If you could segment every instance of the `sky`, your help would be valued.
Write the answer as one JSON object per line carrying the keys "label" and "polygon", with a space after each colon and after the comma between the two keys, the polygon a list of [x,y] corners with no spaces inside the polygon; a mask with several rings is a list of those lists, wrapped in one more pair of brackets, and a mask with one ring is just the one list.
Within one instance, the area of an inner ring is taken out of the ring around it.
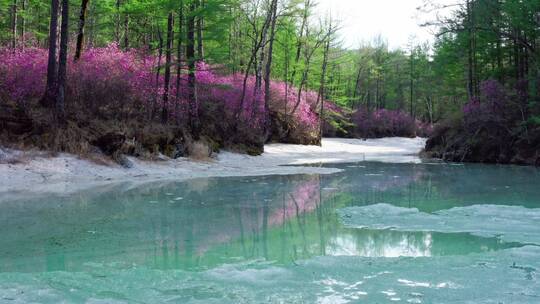
{"label": "sky", "polygon": [[419,24],[431,17],[425,13],[419,13],[416,8],[422,5],[423,0],[318,0],[317,13],[322,16],[330,12],[333,18],[339,20],[341,25],[340,36],[344,42],[344,46],[348,48],[354,48],[359,46],[361,42],[366,42],[373,41],[377,35],[382,35],[387,41],[390,48],[393,49],[401,47],[406,47],[410,36],[415,35],[417,43],[422,43],[426,41],[433,42],[433,36],[430,29],[421,27]]}

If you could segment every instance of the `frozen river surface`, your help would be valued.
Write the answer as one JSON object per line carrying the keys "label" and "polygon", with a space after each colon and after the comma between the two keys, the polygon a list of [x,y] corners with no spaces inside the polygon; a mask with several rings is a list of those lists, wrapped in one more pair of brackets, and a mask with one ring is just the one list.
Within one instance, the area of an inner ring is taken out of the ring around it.
{"label": "frozen river surface", "polygon": [[366,303],[540,303],[540,170],[528,167],[426,163],[406,164],[362,162],[326,166],[343,169],[339,174],[203,178],[177,182],[162,182],[144,185],[125,183],[68,194],[27,198],[14,196],[0,205],[0,303]]}

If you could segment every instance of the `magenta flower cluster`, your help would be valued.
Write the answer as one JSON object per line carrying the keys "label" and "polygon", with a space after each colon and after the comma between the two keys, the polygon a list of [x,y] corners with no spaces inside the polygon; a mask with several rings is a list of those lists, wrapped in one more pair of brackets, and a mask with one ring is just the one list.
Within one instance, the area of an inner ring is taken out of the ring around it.
{"label": "magenta flower cluster", "polygon": [[417,131],[420,126],[418,122],[407,113],[403,111],[382,109],[371,111],[367,111],[364,109],[358,109],[353,115],[353,122],[355,125],[355,132],[357,136],[367,138],[374,138],[394,136],[407,137],[413,137],[417,135]]}
{"label": "magenta flower cluster", "polygon": [[[67,106],[82,105],[83,109],[91,110],[101,115],[114,116],[117,112],[127,113],[148,112],[163,107],[164,79],[163,74],[165,62],[156,56],[145,54],[136,50],[121,50],[115,43],[102,48],[92,48],[85,50],[79,61],[68,63],[68,99]],[[266,122],[269,110],[290,114],[298,126],[313,131],[317,130],[319,116],[314,108],[318,95],[311,91],[303,92],[295,112],[291,113],[298,100],[297,90],[282,82],[272,81],[270,85],[271,91],[270,104],[265,108],[263,90],[255,90],[255,78],[250,76],[247,80],[244,99],[241,103],[242,96],[244,76],[239,74],[235,75],[222,75],[214,72],[214,67],[202,62],[197,65],[196,77],[197,81],[197,93],[200,111],[217,106],[232,120],[238,119],[249,128],[261,128]],[[6,49],[0,50],[0,94],[6,95],[8,99],[21,104],[31,104],[39,99],[44,93],[47,64],[47,50],[35,48],[26,48],[14,51]],[[180,120],[187,117],[188,108],[188,80],[186,67],[182,65],[182,72],[178,80],[176,74],[172,74],[169,90],[168,106],[171,117]],[[176,65],[172,65],[171,70],[176,73]],[[160,73],[156,71],[161,64]],[[177,93],[177,80],[179,84]]]}
{"label": "magenta flower cluster", "polygon": [[34,48],[16,49],[15,50],[7,49],[0,49],[0,95],[5,95],[6,98],[20,104],[24,104],[31,100],[42,96],[45,86],[45,79],[47,63],[47,51],[42,49]]}
{"label": "magenta flower cluster", "polygon": [[520,86],[520,82],[516,83],[516,88],[513,90],[506,88],[496,80],[488,80],[481,83],[480,88],[480,95],[472,99],[463,106],[463,119],[465,130],[471,133],[476,133],[482,128],[486,128],[491,129],[500,127],[507,130],[515,121],[522,119],[522,111],[526,111],[527,106],[526,101],[526,96]]}

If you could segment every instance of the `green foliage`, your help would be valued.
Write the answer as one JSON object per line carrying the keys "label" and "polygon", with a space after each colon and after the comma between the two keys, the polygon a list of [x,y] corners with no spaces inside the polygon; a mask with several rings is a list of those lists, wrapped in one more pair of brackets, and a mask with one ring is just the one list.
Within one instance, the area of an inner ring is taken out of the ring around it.
{"label": "green foliage", "polygon": [[532,125],[537,127],[540,126],[540,116],[533,116],[529,119],[529,123]]}
{"label": "green foliage", "polygon": [[[272,63],[272,78],[288,82],[291,89],[300,85],[317,92],[324,86],[324,97],[343,107],[373,111],[383,109],[407,111],[416,118],[429,122],[436,122],[461,109],[471,96],[468,92],[468,82],[477,87],[482,80],[495,79],[511,88],[524,78],[529,82],[527,96],[529,105],[539,100],[540,48],[539,44],[540,1],[526,0],[459,0],[453,15],[439,22],[439,34],[433,46],[419,44],[413,41],[405,49],[390,49],[382,36],[355,49],[347,49],[342,46],[336,33],[331,33],[326,77],[321,77],[325,49],[320,42],[324,37],[326,23],[319,24],[313,5],[314,1],[298,0],[280,0]],[[90,0],[85,29],[85,45],[99,47],[115,41],[121,46],[157,53],[160,46],[160,37],[164,40],[168,13],[174,11],[174,48],[180,40],[185,48],[187,31],[185,21],[190,15],[201,21],[202,42],[204,46],[204,61],[224,68],[223,73],[245,73],[254,45],[262,30],[270,1],[264,0]],[[47,47],[48,23],[50,0],[18,0],[17,40],[19,44]],[[0,0],[0,45],[10,45],[12,38],[11,24],[13,0]],[[71,0],[71,32],[76,35],[81,0]],[[532,122],[540,114],[537,106],[529,106]],[[253,74],[259,62],[255,62],[247,73]],[[305,26],[301,28],[303,15],[309,16]],[[181,11],[184,23],[179,27]],[[196,9],[190,11],[192,3]],[[27,4],[23,10],[22,3]]]}

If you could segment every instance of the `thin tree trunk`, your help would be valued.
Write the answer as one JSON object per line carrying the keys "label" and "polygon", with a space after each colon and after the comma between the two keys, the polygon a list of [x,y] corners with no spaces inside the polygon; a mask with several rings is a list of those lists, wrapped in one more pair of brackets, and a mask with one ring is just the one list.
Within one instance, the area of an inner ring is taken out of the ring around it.
{"label": "thin tree trunk", "polygon": [[284,74],[285,86],[284,107],[284,113],[287,114],[287,107],[289,91],[289,83],[288,79],[289,75],[290,58],[290,53],[289,49],[288,40],[289,37],[287,35],[287,40],[286,38],[287,44],[283,47],[285,47],[284,54],[285,52],[285,65]]}
{"label": "thin tree trunk", "polygon": [[256,63],[258,51],[263,47],[264,33],[268,27],[271,21],[271,13],[269,12],[266,17],[264,22],[262,31],[259,34],[255,40],[249,62],[246,68],[243,81],[243,85],[242,92],[240,100],[240,106],[236,115],[238,119],[243,110],[245,98],[247,87],[247,83],[249,76],[249,72],[253,64]]}
{"label": "thin tree trunk", "polygon": [[476,11],[475,13],[476,7],[474,0],[472,3],[472,34],[473,32],[472,39],[472,48],[473,70],[473,78],[474,92],[475,96],[479,96],[479,82],[480,82],[479,78],[478,69],[477,46],[476,22]]}
{"label": "thin tree trunk", "polygon": [[291,74],[290,83],[291,87],[294,83],[294,79],[296,75],[299,61],[301,53],[303,42],[304,41],[302,41],[305,29],[306,28],[309,15],[309,9],[311,5],[311,0],[306,0],[304,4],[304,8],[301,26],[297,44],[295,59],[293,65],[293,69]]}
{"label": "thin tree trunk", "polygon": [[261,47],[259,49],[259,62],[258,62],[255,70],[256,72],[256,82],[254,90],[254,97],[258,95],[262,91],[263,72],[263,68],[265,61],[265,47],[268,42],[267,35],[268,37],[268,30],[271,25],[273,18],[274,13],[273,12],[273,0],[272,1],[269,8],[267,14],[267,20],[269,20],[262,29]]}
{"label": "thin tree trunk", "polygon": [[68,52],[69,26],[69,0],[62,0],[62,15],[61,28],[60,47],[59,58],[58,81],[57,85],[56,106],[56,114],[58,119],[62,124],[65,120],[65,95],[67,72],[67,56]]}
{"label": "thin tree trunk", "polygon": [[124,17],[124,37],[123,41],[124,49],[126,49],[126,51],[129,47],[129,14],[126,13]]}
{"label": "thin tree trunk", "polygon": [[163,124],[167,123],[168,117],[169,89],[170,85],[171,63],[171,54],[173,38],[173,13],[169,12],[168,16],[167,25],[167,30],[166,53],[165,73],[164,78],[164,91],[163,96],[162,115],[161,120]]}
{"label": "thin tree trunk", "polygon": [[[255,73],[255,78],[256,78],[254,90],[254,96],[259,95],[257,94],[261,92],[262,87],[263,73],[263,68],[265,60],[265,47],[260,47],[258,53],[258,60],[256,60]],[[262,34],[262,41],[261,45],[263,46],[267,44],[267,28],[264,28]]]}
{"label": "thin tree trunk", "polygon": [[270,29],[270,37],[267,56],[267,61],[266,63],[264,79],[265,83],[265,111],[268,107],[271,95],[270,89],[271,75],[271,71],[273,55],[273,46],[275,38],[275,33],[276,33],[275,29],[277,20],[277,0],[272,0],[271,8],[272,12],[272,19]]}
{"label": "thin tree trunk", "polygon": [[353,92],[353,109],[356,102],[356,97],[357,97],[359,92],[358,91],[360,87],[360,84],[362,68],[363,67],[359,66],[356,78],[355,85]]}
{"label": "thin tree trunk", "polygon": [[95,35],[95,25],[96,21],[95,12],[95,1],[91,1],[88,13],[89,25],[88,30],[89,30],[87,42],[88,47],[93,47],[94,43]]}
{"label": "thin tree trunk", "polygon": [[183,0],[180,0],[179,9],[178,32],[177,52],[176,73],[176,88],[175,115],[178,122],[179,116],[179,109],[181,93],[181,85],[182,51],[182,46],[183,48],[182,39],[183,25],[184,21],[183,4]]}
{"label": "thin tree trunk", "polygon": [[414,51],[415,50],[411,49],[410,62],[410,115],[414,117]]}
{"label": "thin tree trunk", "polygon": [[84,38],[84,29],[86,16],[86,12],[89,0],[82,0],[81,5],[79,17],[78,34],[77,33],[76,49],[74,59],[74,61],[77,61],[80,57],[81,55]]}
{"label": "thin tree trunk", "polygon": [[[305,65],[300,84],[299,83],[298,91],[297,100],[295,105],[291,113],[292,116],[295,113],[299,106],[301,101],[301,95],[304,87],[307,83],[308,79],[311,60],[312,57],[314,53],[326,39],[326,34],[323,39],[318,39],[312,49],[308,51],[307,48],[304,55],[305,57]],[[306,37],[309,36],[307,30],[306,31]]]}
{"label": "thin tree trunk", "polygon": [[121,0],[116,0],[115,9],[116,7],[115,28],[115,33],[114,31],[115,37],[115,41],[119,46],[120,44],[120,10]]}
{"label": "thin tree trunk", "polygon": [[[203,37],[203,33],[204,21],[203,17],[200,12],[199,13],[196,19],[197,44],[197,60],[200,61],[204,61],[204,56]],[[204,8],[204,4],[203,0],[197,0],[197,9],[200,11]]]}
{"label": "thin tree trunk", "polygon": [[380,108],[380,74],[377,74],[375,90],[375,97],[376,109],[379,110]]}
{"label": "thin tree trunk", "polygon": [[192,2],[190,5],[189,15],[187,19],[187,37],[186,58],[188,62],[188,89],[189,111],[190,128],[194,140],[198,140],[200,136],[200,127],[197,95],[196,80],[196,63],[197,59],[195,57],[195,15],[196,5]]}
{"label": "thin tree trunk", "polygon": [[398,106],[398,111],[403,111],[405,107],[404,101],[405,102],[404,98],[403,85],[401,77],[400,66],[399,64],[396,64],[396,74],[398,78],[397,81],[398,81],[397,92],[398,102],[397,100]]}
{"label": "thin tree trunk", "polygon": [[[235,73],[235,65],[234,63],[232,51],[233,47],[233,34],[235,30],[235,23],[236,23],[233,19],[233,21],[229,23],[228,34],[228,62],[231,66],[233,76]],[[229,15],[233,17],[232,7],[230,7],[229,10]]]}
{"label": "thin tree trunk", "polygon": [[160,27],[158,26],[157,30],[158,30],[159,47],[158,54],[158,60],[156,72],[155,83],[155,90],[154,103],[152,111],[152,115],[151,118],[154,119],[156,113],[158,108],[158,103],[159,81],[161,70],[161,63],[163,52],[163,39]]}
{"label": "thin tree trunk", "polygon": [[371,113],[371,95],[372,97],[371,90],[371,70],[372,72],[371,66],[368,70],[367,81],[367,85],[366,104],[366,109],[367,113]]}
{"label": "thin tree trunk", "polygon": [[309,61],[306,62],[306,67],[302,75],[302,77],[300,83],[298,87],[297,98],[297,100],[293,109],[292,110],[291,115],[293,115],[296,111],[299,106],[301,101],[301,97],[303,89],[304,86],[308,79],[309,65]]}
{"label": "thin tree trunk", "polygon": [[[473,50],[474,44],[473,39],[474,41],[473,34],[474,36],[473,27],[473,16],[471,0],[467,0],[466,4],[467,16],[467,27],[468,39],[467,58],[468,62],[467,66],[468,70],[468,74],[467,78],[468,82],[468,86],[467,87],[469,100],[472,100],[475,96],[474,63],[474,54]],[[411,106],[411,115],[412,113],[412,104]]]}
{"label": "thin tree trunk", "polygon": [[26,18],[28,6],[27,0],[22,0],[22,4],[21,2],[23,14],[20,18],[21,20],[21,34],[20,32],[21,41],[24,48],[25,37],[26,31]]}
{"label": "thin tree trunk", "polygon": [[264,126],[265,130],[265,135],[264,142],[268,136],[267,125],[266,120],[266,116],[269,112],[269,105],[271,97],[271,92],[270,88],[271,80],[271,71],[273,55],[273,47],[275,36],[276,31],[277,13],[277,8],[278,0],[272,0],[271,7],[272,14],[272,18],[270,28],[270,38],[268,48],[267,59],[264,78],[265,83],[264,92],[264,108],[265,122]]}
{"label": "thin tree trunk", "polygon": [[323,55],[323,60],[321,77],[320,86],[315,109],[316,109],[320,100],[320,106],[321,104],[319,115],[319,136],[321,140],[323,135],[324,119],[324,112],[325,90],[326,72],[330,47],[330,36],[332,29],[332,27],[330,23],[328,35]]}
{"label": "thin tree trunk", "polygon": [[17,26],[18,20],[17,22],[18,12],[18,7],[17,0],[13,0],[12,7],[12,13],[11,28],[12,34],[11,45],[14,50],[17,46]]}
{"label": "thin tree trunk", "polygon": [[58,22],[59,0],[51,0],[51,11],[49,31],[49,41],[48,62],[47,71],[46,88],[45,93],[40,102],[41,105],[47,107],[51,107],[55,101],[57,76],[58,74],[57,65],[57,59],[56,55],[57,51],[57,32]]}

